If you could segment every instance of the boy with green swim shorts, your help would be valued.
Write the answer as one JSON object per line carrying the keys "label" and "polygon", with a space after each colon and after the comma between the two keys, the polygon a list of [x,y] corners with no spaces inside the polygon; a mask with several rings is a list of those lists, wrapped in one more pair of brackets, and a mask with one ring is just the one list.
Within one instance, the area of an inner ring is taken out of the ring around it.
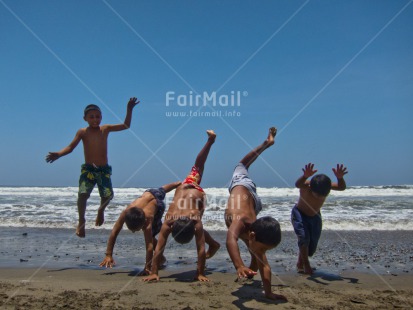
{"label": "boy with green swim shorts", "polygon": [[69,145],[58,152],[49,152],[45,159],[50,164],[59,158],[72,152],[81,140],[83,142],[85,162],[81,168],[81,175],[79,181],[79,190],[77,204],[79,216],[79,222],[76,231],[77,236],[81,237],[85,237],[85,214],[87,201],[95,185],[98,185],[101,201],[95,223],[96,226],[101,226],[104,222],[104,211],[110,201],[113,197],[113,190],[111,180],[112,168],[108,165],[107,150],[107,141],[109,133],[124,130],[129,128],[131,123],[133,108],[140,102],[134,97],[129,100],[127,107],[127,113],[123,124],[109,125],[100,125],[102,118],[101,109],[96,105],[88,105],[84,111],[84,120],[88,123],[88,127],[79,129],[76,134],[74,139]]}

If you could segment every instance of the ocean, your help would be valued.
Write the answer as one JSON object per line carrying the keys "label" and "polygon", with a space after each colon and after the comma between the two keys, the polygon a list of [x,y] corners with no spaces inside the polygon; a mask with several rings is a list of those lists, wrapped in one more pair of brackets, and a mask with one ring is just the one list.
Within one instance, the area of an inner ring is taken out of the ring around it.
{"label": "ocean", "polygon": [[[346,191],[340,192],[332,191],[322,209],[323,223],[323,230],[346,230],[350,231],[367,230],[413,230],[413,185],[401,186],[363,186],[349,187]],[[0,187],[0,227],[64,228],[74,228],[77,224],[77,187]],[[262,200],[263,208],[258,217],[269,215],[277,219],[280,223],[283,231],[291,231],[290,216],[291,209],[298,199],[298,189],[292,188],[258,188],[257,191]],[[89,199],[86,213],[87,229],[99,229],[110,230],[121,212],[129,203],[141,195],[147,189],[141,188],[115,188],[115,197],[107,208],[105,214],[105,224],[101,227],[95,228],[94,223],[100,199],[96,188]],[[203,220],[204,226],[208,231],[225,231],[224,213],[229,191],[225,188],[204,188],[207,195],[207,205]],[[166,201],[167,207],[173,196],[173,192],[167,194]]]}

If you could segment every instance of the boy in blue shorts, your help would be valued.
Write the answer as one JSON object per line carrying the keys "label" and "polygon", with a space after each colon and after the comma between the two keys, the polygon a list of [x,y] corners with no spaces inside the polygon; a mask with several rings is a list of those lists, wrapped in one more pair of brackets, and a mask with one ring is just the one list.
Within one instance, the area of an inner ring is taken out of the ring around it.
{"label": "boy in blue shorts", "polygon": [[[120,215],[112,230],[111,234],[108,240],[106,254],[105,258],[100,264],[101,267],[111,267],[115,265],[115,262],[113,258],[113,250],[117,237],[125,223],[129,230],[133,232],[142,230],[144,234],[146,251],[146,263],[144,268],[139,275],[150,275],[151,266],[154,250],[157,244],[156,235],[160,232],[162,225],[162,219],[165,209],[165,205],[164,201],[166,193],[171,191],[179,186],[182,182],[176,182],[174,183],[167,184],[159,188],[154,188],[146,190],[142,195],[131,203]],[[162,255],[160,262],[160,266],[166,261],[165,257]]]}
{"label": "boy in blue shorts", "polygon": [[332,183],[330,178],[323,174],[317,174],[310,181],[306,180],[317,172],[314,168],[314,164],[310,163],[302,169],[303,174],[295,183],[296,187],[300,189],[300,195],[299,200],[292,210],[291,221],[298,239],[299,254],[297,264],[297,272],[304,273],[309,275],[313,274],[313,268],[310,266],[309,257],[312,257],[316,250],[322,229],[322,219],[320,210],[331,190],[342,191],[346,189],[346,184],[343,177],[347,172],[347,168],[342,165],[337,164],[337,167],[332,169],[337,179],[337,183]]}
{"label": "boy in blue shorts", "polygon": [[110,132],[121,131],[130,128],[133,108],[140,102],[134,97],[129,100],[127,107],[127,113],[123,124],[109,125],[100,125],[102,118],[101,109],[96,105],[88,105],[84,111],[84,120],[88,123],[88,127],[79,129],[73,140],[69,145],[58,152],[49,152],[46,158],[47,163],[52,163],[59,158],[72,152],[81,140],[83,142],[85,162],[81,168],[81,175],[79,181],[79,189],[77,205],[79,216],[79,222],[76,231],[77,236],[81,237],[85,237],[85,214],[87,201],[95,185],[98,185],[101,201],[96,220],[94,225],[101,226],[104,222],[104,210],[113,197],[113,190],[111,180],[112,168],[108,165],[107,150],[107,140]]}

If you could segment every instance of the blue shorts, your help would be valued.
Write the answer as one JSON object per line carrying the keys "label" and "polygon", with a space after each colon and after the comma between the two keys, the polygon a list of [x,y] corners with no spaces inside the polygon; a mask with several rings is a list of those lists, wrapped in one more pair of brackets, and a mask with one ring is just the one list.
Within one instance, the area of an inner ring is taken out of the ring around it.
{"label": "blue shorts", "polygon": [[322,227],[322,220],[321,213],[319,213],[314,216],[308,216],[304,214],[295,206],[294,206],[291,213],[291,221],[295,232],[298,238],[298,246],[308,246],[309,256],[313,256],[317,248],[318,242],[321,235]]}
{"label": "blue shorts", "polygon": [[154,188],[146,190],[145,192],[149,192],[154,196],[156,200],[157,210],[155,214],[152,226],[152,236],[154,237],[160,232],[162,225],[162,217],[164,213],[165,209],[165,204],[163,200],[164,200],[166,193],[164,189],[165,188],[159,187],[161,188]]}
{"label": "blue shorts", "polygon": [[232,179],[229,188],[228,188],[230,193],[235,186],[243,186],[249,191],[253,198],[255,203],[255,207],[254,205],[256,216],[262,209],[262,205],[261,201],[256,192],[256,186],[255,184],[249,177],[247,168],[241,163],[239,163],[235,168],[234,170]]}

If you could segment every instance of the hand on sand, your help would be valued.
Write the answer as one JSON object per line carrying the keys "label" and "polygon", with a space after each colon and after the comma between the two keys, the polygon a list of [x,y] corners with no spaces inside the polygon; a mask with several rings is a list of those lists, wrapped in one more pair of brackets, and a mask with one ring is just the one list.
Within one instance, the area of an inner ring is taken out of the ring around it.
{"label": "hand on sand", "polygon": [[237,268],[237,272],[238,278],[251,278],[257,274],[258,273],[244,266]]}
{"label": "hand on sand", "polygon": [[314,164],[310,163],[309,162],[306,166],[305,164],[305,168],[302,169],[305,178],[308,178],[315,174],[318,170],[314,170]]}
{"label": "hand on sand", "polygon": [[152,274],[147,277],[143,279],[142,280],[142,281],[147,282],[153,282],[151,281],[158,282],[160,280],[159,276],[156,274]]}
{"label": "hand on sand", "polygon": [[112,256],[107,255],[104,259],[99,265],[101,267],[111,268],[116,265],[116,264]]}
{"label": "hand on sand", "polygon": [[344,175],[348,173],[347,168],[342,164],[337,164],[336,168],[337,169],[333,168],[332,169],[334,173],[337,178],[337,179],[341,179],[345,176]]}
{"label": "hand on sand", "polygon": [[195,280],[202,282],[210,282],[210,281],[206,276],[202,275],[196,275],[194,279]]}
{"label": "hand on sand", "polygon": [[267,294],[265,294],[265,297],[273,300],[278,300],[287,302],[288,301],[286,297],[282,295],[278,295],[271,292]]}

